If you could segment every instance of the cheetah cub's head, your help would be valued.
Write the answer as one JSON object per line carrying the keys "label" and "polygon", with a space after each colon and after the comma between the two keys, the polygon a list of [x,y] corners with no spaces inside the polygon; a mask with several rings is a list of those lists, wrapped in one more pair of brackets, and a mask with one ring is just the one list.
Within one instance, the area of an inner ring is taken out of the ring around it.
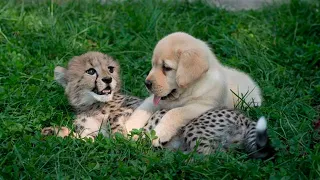
{"label": "cheetah cub's head", "polygon": [[76,108],[79,108],[89,106],[96,102],[106,102],[112,100],[113,96],[115,92],[119,91],[120,87],[119,66],[117,62],[113,60],[110,56],[103,54],[99,52],[89,52],[80,56],[76,56],[71,59],[69,63],[67,68],[57,66],[54,71],[54,76],[55,80],[65,88],[65,92],[68,97],[70,104]]}

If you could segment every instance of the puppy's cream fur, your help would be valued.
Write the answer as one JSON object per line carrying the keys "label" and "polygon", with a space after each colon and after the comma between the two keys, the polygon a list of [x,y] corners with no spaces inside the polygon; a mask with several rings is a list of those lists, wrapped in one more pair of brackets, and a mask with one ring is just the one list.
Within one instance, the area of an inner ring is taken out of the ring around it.
{"label": "puppy's cream fur", "polygon": [[[206,43],[187,34],[182,32],[176,32],[165,37],[159,41],[154,50],[152,60],[152,68],[146,80],[152,83],[149,89],[153,94],[144,101],[132,115],[126,123],[126,127],[129,133],[133,129],[142,128],[146,123],[150,116],[158,109],[169,109],[158,125],[155,129],[158,139],[154,140],[153,144],[158,147],[161,143],[169,141],[175,135],[179,129],[185,125],[192,119],[212,108],[224,107],[233,108],[239,101],[238,97],[246,95],[244,98],[247,105],[252,106],[260,106],[262,101],[259,88],[253,80],[246,74],[237,70],[223,66],[212,52]],[[161,96],[162,99],[157,106],[152,102]],[[239,94],[234,96],[233,92]]]}

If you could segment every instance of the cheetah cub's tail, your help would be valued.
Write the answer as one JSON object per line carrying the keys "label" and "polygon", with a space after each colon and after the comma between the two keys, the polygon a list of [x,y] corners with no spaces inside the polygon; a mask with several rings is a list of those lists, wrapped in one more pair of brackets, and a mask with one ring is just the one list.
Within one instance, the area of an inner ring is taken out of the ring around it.
{"label": "cheetah cub's tail", "polygon": [[255,125],[255,127],[250,128],[250,129],[246,136],[246,149],[252,158],[267,159],[273,156],[274,154],[274,150],[272,146],[270,145],[269,138],[267,132],[267,122],[264,116],[261,116]]}

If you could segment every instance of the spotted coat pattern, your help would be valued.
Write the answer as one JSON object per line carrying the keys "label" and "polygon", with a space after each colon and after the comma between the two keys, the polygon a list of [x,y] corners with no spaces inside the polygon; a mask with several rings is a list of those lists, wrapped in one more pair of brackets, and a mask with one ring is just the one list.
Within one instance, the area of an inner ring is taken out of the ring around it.
{"label": "spotted coat pattern", "polygon": [[123,133],[121,134],[126,134],[125,125],[124,123],[133,112],[135,108],[143,101],[138,98],[130,96],[119,94],[114,94],[113,99],[106,103],[98,102],[93,104],[90,108],[85,111],[78,112],[76,120],[74,122],[75,128],[75,132],[83,137],[92,136],[93,138],[97,136],[100,131],[104,136],[108,137],[112,134],[116,132]]}
{"label": "spotted coat pattern", "polygon": [[[179,149],[188,152],[193,151],[195,148],[198,153],[207,154],[214,152],[218,149],[224,151],[228,150],[233,147],[235,148],[244,149],[252,158],[267,158],[273,155],[273,148],[270,146],[266,132],[262,132],[263,139],[268,141],[261,147],[259,144],[257,136],[259,135],[256,130],[256,122],[252,121],[247,117],[238,111],[227,109],[212,109],[189,122],[186,126],[182,128],[176,136],[169,142],[162,143],[163,147],[176,150]],[[159,110],[149,120],[144,128],[146,131],[150,131],[155,128],[161,119],[168,110]]]}

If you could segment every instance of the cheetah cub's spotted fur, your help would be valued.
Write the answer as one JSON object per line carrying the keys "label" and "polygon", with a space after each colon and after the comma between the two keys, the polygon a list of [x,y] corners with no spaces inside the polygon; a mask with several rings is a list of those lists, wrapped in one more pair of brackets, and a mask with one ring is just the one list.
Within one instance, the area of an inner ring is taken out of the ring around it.
{"label": "cheetah cub's spotted fur", "polygon": [[[163,144],[164,147],[171,149],[180,149],[187,152],[193,150],[198,144],[197,151],[199,153],[208,154],[213,152],[217,149],[227,150],[234,146],[244,150],[253,158],[260,158],[264,159],[272,156],[274,151],[270,145],[267,133],[267,123],[264,117],[260,118],[257,123],[251,120],[236,110],[222,109],[217,110],[211,109],[197,118],[194,119],[184,127],[180,131],[171,141]],[[158,123],[167,111],[168,110],[159,110],[149,120],[145,128],[146,132],[152,130]]]}
{"label": "cheetah cub's spotted fur", "polygon": [[[119,132],[126,134],[124,123],[141,101],[139,98],[120,94],[119,91],[121,86],[119,74],[119,64],[107,55],[97,52],[89,52],[79,56],[77,56],[71,59],[67,68],[57,66],[54,71],[55,80],[65,88],[65,94],[67,95],[69,102],[76,111],[76,119],[74,122],[76,137],[82,137],[95,138],[100,131],[105,136],[109,136],[110,133]],[[63,137],[68,135],[71,131],[65,127],[59,128],[47,127],[42,130],[42,134],[45,135],[56,134]]]}

